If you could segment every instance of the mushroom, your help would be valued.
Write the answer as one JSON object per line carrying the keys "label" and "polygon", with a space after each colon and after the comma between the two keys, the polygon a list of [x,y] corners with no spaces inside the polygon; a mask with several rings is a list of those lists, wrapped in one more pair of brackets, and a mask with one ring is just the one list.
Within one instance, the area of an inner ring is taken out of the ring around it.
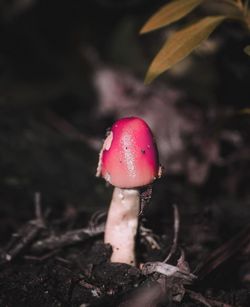
{"label": "mushroom", "polygon": [[100,153],[98,166],[96,175],[102,177],[110,184],[114,186],[114,190],[105,228],[104,242],[112,245],[113,251],[111,258],[111,262],[115,262],[126,263],[132,265],[136,265],[135,248],[135,242],[138,225],[138,220],[140,211],[141,197],[141,189],[149,185],[160,176],[160,169],[157,148],[151,131],[145,121],[137,117],[130,117],[117,120],[108,132]]}

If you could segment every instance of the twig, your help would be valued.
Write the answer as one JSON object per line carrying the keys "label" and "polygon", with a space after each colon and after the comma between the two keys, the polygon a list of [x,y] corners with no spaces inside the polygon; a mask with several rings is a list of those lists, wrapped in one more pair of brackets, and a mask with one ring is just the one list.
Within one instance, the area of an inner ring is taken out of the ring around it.
{"label": "twig", "polygon": [[26,255],[25,254],[24,259],[36,261],[41,262],[46,260],[55,255],[59,250],[52,250],[54,251],[50,251],[50,252],[38,257],[38,256],[30,255]]}
{"label": "twig", "polygon": [[58,235],[54,235],[54,234],[42,240],[40,240],[34,243],[31,247],[31,251],[33,252],[40,253],[51,250],[55,249],[59,249],[63,247],[79,243],[84,241],[92,237],[98,236],[104,232],[104,224],[101,224],[101,225],[94,227],[83,228],[74,230],[67,231],[66,233]]}
{"label": "twig", "polygon": [[201,303],[206,306],[208,307],[212,307],[212,306],[202,294],[189,290],[186,290],[186,292],[192,300],[196,300],[194,301]]}
{"label": "twig", "polygon": [[206,298],[201,294],[188,289],[186,289],[186,292],[190,297],[192,299],[199,302],[208,307],[235,307],[233,306],[213,299],[207,298]]}
{"label": "twig", "polygon": [[173,206],[174,212],[174,233],[173,242],[171,248],[171,249],[168,255],[163,262],[165,262],[166,263],[172,256],[176,251],[177,247],[179,234],[180,220],[179,211],[177,205],[174,204]]}
{"label": "twig", "polygon": [[17,233],[12,235],[12,237],[10,241],[3,252],[0,255],[0,264],[4,264],[9,262],[11,261],[17,256],[28,246],[32,243],[39,233],[45,226],[44,221],[41,210],[40,193],[36,192],[34,197],[35,209],[36,218],[26,223]]}
{"label": "twig", "polygon": [[44,223],[41,207],[41,194],[39,192],[35,192],[34,199],[35,208],[35,212],[36,220],[38,220],[42,222],[43,223]]}
{"label": "twig", "polygon": [[225,243],[217,249],[207,258],[205,262],[197,267],[194,272],[198,277],[199,279],[203,279],[210,273],[223,263],[236,254],[236,253],[250,242],[250,223],[248,226],[230,240]]}

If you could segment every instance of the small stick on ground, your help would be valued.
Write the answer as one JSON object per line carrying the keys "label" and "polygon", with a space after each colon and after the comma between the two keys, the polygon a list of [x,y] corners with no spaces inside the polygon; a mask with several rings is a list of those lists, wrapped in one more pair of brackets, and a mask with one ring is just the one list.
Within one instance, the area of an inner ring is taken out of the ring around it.
{"label": "small stick on ground", "polygon": [[4,264],[10,262],[32,243],[39,233],[45,226],[44,220],[41,209],[41,204],[40,193],[36,192],[34,198],[35,208],[35,212],[36,218],[26,223],[17,233],[13,234],[11,239],[4,251],[1,252],[0,257],[0,264]]}
{"label": "small stick on ground", "polygon": [[196,268],[194,272],[198,277],[201,281],[203,279],[223,263],[229,259],[246,246],[250,241],[250,224],[248,224],[247,227],[237,234],[231,239],[218,248],[213,252],[210,255],[205,261]]}
{"label": "small stick on ground", "polygon": [[52,251],[51,251],[48,253],[41,256],[27,255],[24,256],[24,259],[29,260],[38,261],[36,262],[41,262],[46,260],[50,258],[56,254],[56,252],[57,254],[59,250],[54,250]]}
{"label": "small stick on ground", "polygon": [[192,300],[196,301],[203,304],[204,306],[211,307],[234,307],[234,306],[212,299],[204,297],[203,295],[194,291],[187,289],[186,288],[186,292]]}
{"label": "small stick on ground", "polygon": [[173,206],[174,212],[174,233],[173,242],[171,248],[171,249],[168,255],[163,262],[165,262],[166,263],[173,255],[176,252],[177,248],[179,234],[180,220],[179,211],[177,205],[174,204]]}
{"label": "small stick on ground", "polygon": [[204,305],[204,306],[211,307],[212,307],[212,306],[205,297],[201,294],[190,290],[186,290],[186,292],[189,296],[191,299]]}
{"label": "small stick on ground", "polygon": [[31,252],[41,253],[47,251],[57,249],[59,249],[63,247],[68,246],[82,242],[92,237],[98,236],[104,232],[104,224],[94,227],[90,227],[73,230],[71,230],[59,235],[54,235],[54,234],[44,239],[35,242],[31,247]]}

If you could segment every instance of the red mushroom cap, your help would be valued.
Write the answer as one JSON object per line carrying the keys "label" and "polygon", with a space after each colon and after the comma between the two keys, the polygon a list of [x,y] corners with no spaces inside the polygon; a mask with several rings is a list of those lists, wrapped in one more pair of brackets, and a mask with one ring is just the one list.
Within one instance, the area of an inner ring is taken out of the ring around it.
{"label": "red mushroom cap", "polygon": [[135,188],[144,186],[150,184],[158,177],[159,169],[158,151],[151,131],[148,125],[142,119],[135,117],[130,117],[128,118],[122,118],[114,123],[104,142],[103,147],[100,154],[99,163],[97,171],[97,175],[103,177],[108,182],[114,186],[121,188]]}

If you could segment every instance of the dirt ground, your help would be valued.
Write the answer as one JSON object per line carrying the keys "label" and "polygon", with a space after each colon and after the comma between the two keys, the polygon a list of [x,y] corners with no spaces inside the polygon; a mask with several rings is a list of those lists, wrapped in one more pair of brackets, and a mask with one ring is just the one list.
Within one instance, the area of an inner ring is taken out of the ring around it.
{"label": "dirt ground", "polygon": [[[163,32],[150,34],[142,37],[138,35],[139,29],[147,19],[164,1],[132,0],[122,3],[111,0],[77,1],[14,0],[1,2],[0,7],[1,46],[0,52],[0,303],[2,307],[26,306],[90,306],[195,306],[250,307],[250,194],[249,189],[250,171],[249,97],[250,59],[242,50],[249,42],[249,35],[237,24],[225,24],[195,53],[149,86],[142,84],[146,69],[165,36]],[[113,187],[107,187],[104,180],[95,177],[99,151],[106,131],[116,119],[124,116],[139,116],[145,119],[152,129],[159,148],[160,160],[165,169],[165,175],[154,184],[152,198],[141,216],[137,239],[137,267],[109,262],[112,247],[103,243],[103,233]],[[182,272],[170,276],[159,272],[156,265],[173,266]]]}

